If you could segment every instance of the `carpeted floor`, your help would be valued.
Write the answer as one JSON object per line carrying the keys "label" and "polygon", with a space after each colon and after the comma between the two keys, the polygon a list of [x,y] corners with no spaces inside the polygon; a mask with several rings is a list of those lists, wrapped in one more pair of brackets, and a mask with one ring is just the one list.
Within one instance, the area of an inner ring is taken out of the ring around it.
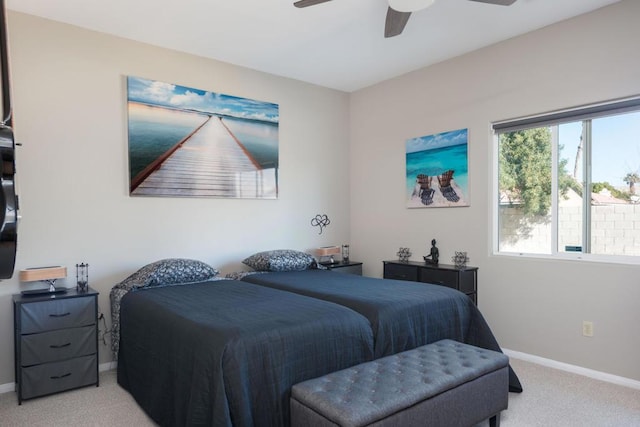
{"label": "carpeted floor", "polygon": [[[501,423],[502,427],[606,427],[640,427],[640,390],[628,388],[549,368],[512,358],[511,363],[520,378],[525,390],[522,394],[510,394],[509,409],[502,414]],[[142,411],[128,393],[117,385],[115,371],[101,372],[100,387],[90,387],[42,398],[25,401],[19,407],[15,393],[0,394],[0,427],[16,426],[42,427],[61,426],[67,427],[90,426],[129,426],[142,427],[155,425]],[[489,426],[487,421],[477,427]]]}
{"label": "carpeted floor", "polygon": [[521,394],[509,393],[509,409],[502,414],[501,426],[513,427],[640,427],[640,390],[624,387],[578,375],[511,358],[511,364],[521,380],[524,390]]}
{"label": "carpeted floor", "polygon": [[133,398],[116,383],[116,370],[100,372],[100,387],[92,386],[41,398],[23,401],[22,405],[18,405],[16,392],[0,394],[0,427],[6,427],[54,427],[107,426],[111,427],[130,426],[143,427],[156,425],[139,407]]}

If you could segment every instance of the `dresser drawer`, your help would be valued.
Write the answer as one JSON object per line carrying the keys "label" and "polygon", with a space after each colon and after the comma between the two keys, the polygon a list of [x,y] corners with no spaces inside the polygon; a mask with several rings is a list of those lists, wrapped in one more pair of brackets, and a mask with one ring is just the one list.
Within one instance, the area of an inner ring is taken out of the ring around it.
{"label": "dresser drawer", "polygon": [[97,383],[97,355],[91,355],[67,360],[60,362],[41,364],[21,369],[21,394],[23,399],[27,399]]}
{"label": "dresser drawer", "polygon": [[477,291],[476,285],[477,281],[477,270],[463,270],[459,272],[459,290],[467,294],[476,293]]}
{"label": "dresser drawer", "polygon": [[96,315],[95,308],[95,298],[66,298],[68,299],[52,300],[22,304],[20,312],[21,334],[27,334],[65,328],[83,326],[95,324]]}
{"label": "dresser drawer", "polygon": [[446,286],[451,288],[458,289],[458,273],[455,271],[442,270],[428,269],[422,269],[421,268],[419,282],[429,283]]}
{"label": "dresser drawer", "polygon": [[460,267],[453,265],[441,264],[435,265],[428,263],[409,261],[404,262],[396,261],[383,261],[385,279],[397,279],[408,280],[445,286],[461,291],[471,298],[473,302],[477,305],[477,277],[478,267]]}
{"label": "dresser drawer", "polygon": [[416,267],[408,265],[390,264],[384,264],[384,278],[391,279],[413,281],[418,281],[418,270]]}
{"label": "dresser drawer", "polygon": [[35,334],[25,335],[21,337],[21,366],[27,366],[88,355],[96,353],[96,329],[95,325],[85,327],[64,329]]}

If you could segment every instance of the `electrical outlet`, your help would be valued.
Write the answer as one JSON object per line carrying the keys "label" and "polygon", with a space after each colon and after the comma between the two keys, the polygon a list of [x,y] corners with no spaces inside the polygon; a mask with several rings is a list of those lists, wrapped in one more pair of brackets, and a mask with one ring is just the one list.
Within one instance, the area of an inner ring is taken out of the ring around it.
{"label": "electrical outlet", "polygon": [[582,330],[582,332],[583,336],[588,337],[593,337],[593,322],[589,321],[583,321]]}

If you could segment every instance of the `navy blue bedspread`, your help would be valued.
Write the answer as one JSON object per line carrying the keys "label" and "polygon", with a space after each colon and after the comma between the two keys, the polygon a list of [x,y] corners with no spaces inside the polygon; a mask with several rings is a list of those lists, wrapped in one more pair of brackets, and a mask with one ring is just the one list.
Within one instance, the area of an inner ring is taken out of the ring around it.
{"label": "navy blue bedspread", "polygon": [[139,404],[155,421],[164,426],[289,426],[289,391],[293,384],[373,359],[373,335],[367,319],[355,312],[337,304],[239,281],[216,281],[194,284],[146,289],[128,293],[123,297],[121,305],[121,336],[118,364],[118,383],[131,393]]}
{"label": "navy blue bedspread", "polygon": [[[372,278],[323,270],[304,270],[306,271],[274,272],[246,276],[242,280],[273,288],[284,290],[336,303],[350,308],[366,317],[369,321],[374,333],[375,347],[374,351],[376,359],[447,338],[479,347],[501,352],[499,345],[484,318],[472,301],[464,294],[456,290],[442,286],[415,282]],[[510,391],[521,392],[522,388],[518,377],[510,367]]]}

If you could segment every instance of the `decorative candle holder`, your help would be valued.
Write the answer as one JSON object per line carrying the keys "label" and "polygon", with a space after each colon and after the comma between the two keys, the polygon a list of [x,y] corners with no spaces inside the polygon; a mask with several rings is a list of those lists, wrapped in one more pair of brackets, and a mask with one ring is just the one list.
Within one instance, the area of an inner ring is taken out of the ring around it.
{"label": "decorative candle holder", "polygon": [[342,261],[345,262],[345,263],[349,261],[349,256],[350,248],[348,244],[344,244],[346,245],[342,245]]}
{"label": "decorative candle holder", "polygon": [[77,292],[86,292],[88,289],[88,270],[89,264],[83,263],[80,264],[76,264],[77,288]]}
{"label": "decorative candle holder", "polygon": [[469,260],[468,255],[467,257],[467,252],[460,252],[456,251],[454,257],[452,257],[452,260],[457,268],[464,268]]}
{"label": "decorative candle holder", "polygon": [[410,248],[403,248],[401,247],[397,253],[400,262],[408,262],[408,261],[412,254],[410,250]]}

